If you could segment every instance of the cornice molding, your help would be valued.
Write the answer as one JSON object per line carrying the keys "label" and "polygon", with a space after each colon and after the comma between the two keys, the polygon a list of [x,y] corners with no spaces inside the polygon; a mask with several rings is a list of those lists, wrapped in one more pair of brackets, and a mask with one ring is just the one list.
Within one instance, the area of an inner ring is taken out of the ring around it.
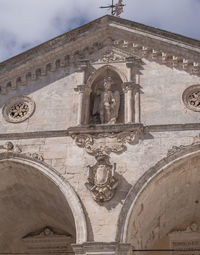
{"label": "cornice molding", "polygon": [[[72,134],[88,134],[86,133],[94,134],[98,132],[92,127],[91,126],[89,130],[87,126],[80,127],[78,126],[77,128],[73,128],[73,130],[70,128],[66,130],[62,130],[42,131],[31,132],[13,133],[1,133],[0,136],[0,141],[8,140],[29,139],[43,138],[64,137],[71,137]],[[170,132],[179,131],[196,130],[196,131],[200,130],[200,123],[189,123],[187,124],[178,124],[158,125],[154,125],[144,126],[144,133],[157,132]],[[120,132],[125,131],[129,131],[130,132],[135,130],[135,124],[133,125],[126,124],[126,128],[124,131],[123,124],[121,130],[120,128]],[[111,131],[114,132],[114,126]],[[119,129],[116,131],[115,132],[119,132]],[[104,131],[101,132],[104,133]]]}
{"label": "cornice molding", "polygon": [[[35,48],[30,50],[0,64],[0,95],[6,95],[8,89],[16,90],[18,86],[24,86],[28,84],[29,80],[35,81],[41,76],[46,76],[50,72],[55,72],[61,68],[71,69],[72,66],[78,69],[80,61],[84,59],[88,59],[92,65],[112,60],[119,62],[123,62],[123,57],[126,55],[134,56],[140,59],[146,59],[160,63],[172,68],[182,70],[194,75],[200,75],[200,42],[195,40],[137,23],[109,16],[106,16],[80,27],[45,43]],[[108,56],[107,59],[103,56],[99,56],[100,50],[109,48],[111,53],[117,50],[121,57],[112,59],[112,55]]]}

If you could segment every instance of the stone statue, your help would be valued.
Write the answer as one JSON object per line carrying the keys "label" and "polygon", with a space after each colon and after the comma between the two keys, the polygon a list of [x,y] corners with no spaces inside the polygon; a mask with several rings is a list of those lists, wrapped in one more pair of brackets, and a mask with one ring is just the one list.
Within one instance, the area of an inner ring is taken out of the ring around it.
{"label": "stone statue", "polygon": [[117,120],[119,112],[120,102],[120,94],[118,90],[112,91],[111,88],[113,82],[111,77],[107,77],[109,78],[104,79],[104,89],[103,91],[97,90],[95,95],[94,102],[93,110],[92,112],[93,116],[99,116],[99,120],[101,124],[115,124]]}

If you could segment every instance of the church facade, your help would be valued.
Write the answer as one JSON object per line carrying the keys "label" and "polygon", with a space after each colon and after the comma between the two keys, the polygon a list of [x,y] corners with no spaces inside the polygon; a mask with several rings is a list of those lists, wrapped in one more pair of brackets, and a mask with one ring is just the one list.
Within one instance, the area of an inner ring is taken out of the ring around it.
{"label": "church facade", "polygon": [[111,255],[180,254],[197,254],[200,249],[200,93],[200,41],[112,16],[107,15],[40,45],[17,56],[0,63],[0,227],[0,253],[13,254],[97,254]]}

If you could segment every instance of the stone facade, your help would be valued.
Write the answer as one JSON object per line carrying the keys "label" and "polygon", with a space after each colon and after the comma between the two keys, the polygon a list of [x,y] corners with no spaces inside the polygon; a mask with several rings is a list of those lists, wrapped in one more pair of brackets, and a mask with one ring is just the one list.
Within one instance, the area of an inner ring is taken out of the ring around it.
{"label": "stone facade", "polygon": [[171,236],[178,231],[184,231],[194,223],[198,226],[200,222],[199,206],[200,124],[199,108],[200,102],[200,42],[192,39],[111,16],[105,16],[19,55],[0,64],[0,185],[0,252],[13,253],[37,253],[44,254],[50,252],[57,254],[73,253],[80,254],[146,254],[145,250],[167,250],[170,255]]}

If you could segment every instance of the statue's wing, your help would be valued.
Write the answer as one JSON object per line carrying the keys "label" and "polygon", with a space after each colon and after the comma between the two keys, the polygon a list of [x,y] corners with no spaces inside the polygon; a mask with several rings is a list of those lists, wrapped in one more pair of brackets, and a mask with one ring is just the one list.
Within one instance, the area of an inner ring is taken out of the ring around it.
{"label": "statue's wing", "polygon": [[117,90],[115,91],[114,92],[114,96],[113,94],[115,101],[116,104],[115,105],[115,116],[119,116],[118,115],[120,104],[120,94],[118,90]]}

